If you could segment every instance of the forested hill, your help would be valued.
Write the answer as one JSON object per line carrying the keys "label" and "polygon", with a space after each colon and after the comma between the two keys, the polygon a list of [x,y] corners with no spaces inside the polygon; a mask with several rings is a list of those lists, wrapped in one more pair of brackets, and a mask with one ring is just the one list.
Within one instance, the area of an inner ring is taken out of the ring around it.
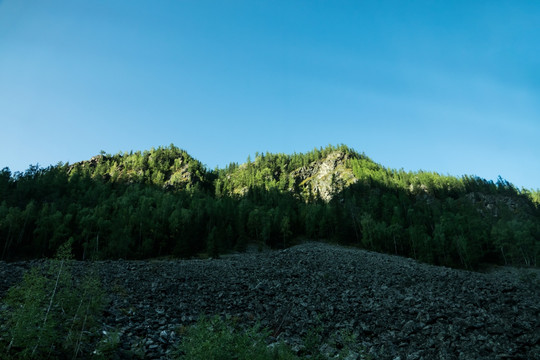
{"label": "forested hill", "polygon": [[183,190],[198,184],[209,185],[206,170],[203,165],[192,157],[185,151],[172,145],[167,148],[160,148],[149,151],[111,155],[106,154],[102,151],[100,155],[94,157],[88,161],[79,162],[68,167],[67,172],[70,177],[88,177],[114,183],[135,183],[160,186],[166,189]]}
{"label": "forested hill", "polygon": [[33,166],[23,173],[12,174],[7,167],[0,172],[0,260],[51,256],[61,244],[70,241],[77,258],[144,258],[169,255],[188,257],[204,252],[212,256],[231,250],[241,250],[250,242],[276,247],[286,247],[302,239],[321,239],[414,258],[425,262],[456,267],[475,268],[483,263],[511,264],[537,266],[540,258],[540,192],[517,188],[503,179],[493,182],[473,176],[454,177],[427,172],[408,172],[386,168],[345,146],[320,148],[304,154],[258,154],[243,164],[232,163],[224,169],[210,170],[184,151],[172,145],[142,152],[97,155],[88,161],[41,168]]}

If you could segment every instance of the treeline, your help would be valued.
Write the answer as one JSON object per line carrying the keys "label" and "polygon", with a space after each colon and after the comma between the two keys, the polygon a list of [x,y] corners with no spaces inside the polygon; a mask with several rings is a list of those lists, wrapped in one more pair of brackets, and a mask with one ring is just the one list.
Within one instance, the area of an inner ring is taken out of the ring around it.
{"label": "treeline", "polygon": [[[70,240],[77,258],[144,258],[170,255],[188,258],[204,251],[212,256],[234,249],[242,250],[250,242],[284,248],[303,238],[327,240],[415,258],[430,263],[457,267],[474,268],[483,263],[515,264],[536,266],[540,257],[540,195],[538,191],[520,190],[501,178],[497,182],[466,176],[459,178],[431,173],[387,169],[345,146],[320,148],[305,154],[260,154],[241,165],[233,163],[223,169],[209,170],[182,150],[172,145],[143,152],[99,155],[87,161],[71,165],[60,164],[46,168],[33,166],[23,173],[11,174],[8,168],[0,171],[0,260],[53,256],[61,244]],[[322,200],[317,187],[324,182],[335,190],[328,201]],[[318,171],[324,167],[324,176]]]}

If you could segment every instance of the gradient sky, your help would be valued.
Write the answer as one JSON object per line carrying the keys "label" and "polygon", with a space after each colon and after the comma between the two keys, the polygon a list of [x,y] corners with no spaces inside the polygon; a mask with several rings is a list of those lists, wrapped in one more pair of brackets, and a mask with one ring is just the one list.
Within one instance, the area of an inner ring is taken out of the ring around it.
{"label": "gradient sky", "polygon": [[306,152],[316,147],[344,143],[384,166],[416,171],[420,169],[454,175],[473,174],[495,181],[499,175],[520,187],[540,189],[540,1],[291,1],[201,1],[42,1],[0,0],[0,168],[6,166],[13,171],[24,171],[31,164],[47,165],[88,159],[103,150],[109,153],[144,149],[174,143],[211,168],[242,161],[256,152]]}

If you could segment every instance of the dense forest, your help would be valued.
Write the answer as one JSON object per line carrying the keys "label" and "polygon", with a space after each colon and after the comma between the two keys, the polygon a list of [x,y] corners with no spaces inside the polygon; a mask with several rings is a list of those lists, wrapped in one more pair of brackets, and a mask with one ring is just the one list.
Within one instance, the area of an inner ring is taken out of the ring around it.
{"label": "dense forest", "polygon": [[142,152],[108,154],[104,152],[88,161],[46,167],[31,166],[26,172],[12,174],[7,167],[0,171],[0,261],[52,256],[63,243],[70,242],[76,258],[128,259],[166,256],[189,257],[204,253],[214,257],[231,250],[243,250],[249,242],[272,247],[286,247],[303,239],[320,239],[413,258],[433,264],[474,269],[485,263],[537,266],[540,258],[540,191],[519,189],[500,177],[496,183],[474,176],[453,177],[430,172],[409,172],[385,168],[344,145],[323,147],[304,154],[258,154],[243,164],[232,163],[223,169],[210,170],[183,150],[172,145]]}

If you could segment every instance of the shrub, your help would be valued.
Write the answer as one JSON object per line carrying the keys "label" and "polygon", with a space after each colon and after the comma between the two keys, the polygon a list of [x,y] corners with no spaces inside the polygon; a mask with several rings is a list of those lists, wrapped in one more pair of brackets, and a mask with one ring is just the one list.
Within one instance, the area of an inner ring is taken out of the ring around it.
{"label": "shrub", "polygon": [[303,342],[303,348],[298,355],[294,354],[290,347],[282,342],[266,345],[271,332],[267,329],[263,329],[258,325],[243,331],[231,320],[223,319],[218,316],[210,318],[203,317],[194,325],[186,329],[183,335],[183,339],[176,350],[175,355],[178,359],[211,360],[278,360],[301,359],[372,359],[359,344],[355,335],[347,331],[337,332],[328,341],[324,341],[322,334],[322,324],[309,330]]}
{"label": "shrub", "polygon": [[25,274],[21,283],[10,288],[5,298],[0,317],[4,323],[4,329],[7,333],[7,341],[0,343],[0,347],[4,347],[4,356],[9,359],[48,358],[75,357],[92,352],[90,345],[94,342],[93,336],[98,333],[97,328],[104,304],[103,300],[104,296],[99,280],[96,276],[89,274],[79,281],[72,276],[72,260],[70,244],[66,243],[59,250],[55,259],[49,261],[44,268],[35,267]]}
{"label": "shrub", "polygon": [[292,354],[291,350],[281,343],[276,346],[270,347],[266,345],[266,340],[270,334],[269,330],[262,329],[257,325],[250,329],[242,331],[231,321],[227,320],[223,320],[218,316],[210,318],[203,317],[194,325],[187,329],[183,339],[178,348],[176,355],[179,359],[208,360],[234,359],[242,360],[293,359],[297,358]]}

